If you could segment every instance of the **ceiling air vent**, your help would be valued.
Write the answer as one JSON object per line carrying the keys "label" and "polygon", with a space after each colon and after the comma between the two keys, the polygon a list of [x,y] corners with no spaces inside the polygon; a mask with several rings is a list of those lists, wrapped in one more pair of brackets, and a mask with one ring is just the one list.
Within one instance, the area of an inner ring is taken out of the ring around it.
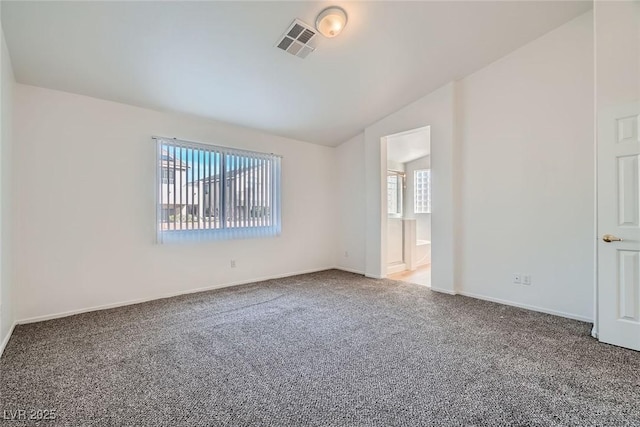
{"label": "ceiling air vent", "polygon": [[315,50],[313,43],[316,33],[315,29],[301,21],[296,19],[290,26],[285,33],[281,36],[276,44],[277,47],[295,56],[302,58],[306,58],[309,54]]}

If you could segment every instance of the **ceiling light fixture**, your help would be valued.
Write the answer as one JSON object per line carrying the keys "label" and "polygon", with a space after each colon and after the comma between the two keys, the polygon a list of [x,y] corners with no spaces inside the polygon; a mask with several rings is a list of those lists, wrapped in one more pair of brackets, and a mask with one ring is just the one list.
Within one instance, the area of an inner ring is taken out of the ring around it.
{"label": "ceiling light fixture", "polygon": [[340,34],[346,25],[347,21],[347,15],[343,8],[334,6],[325,9],[319,14],[316,20],[316,29],[323,35],[328,38],[333,38]]}

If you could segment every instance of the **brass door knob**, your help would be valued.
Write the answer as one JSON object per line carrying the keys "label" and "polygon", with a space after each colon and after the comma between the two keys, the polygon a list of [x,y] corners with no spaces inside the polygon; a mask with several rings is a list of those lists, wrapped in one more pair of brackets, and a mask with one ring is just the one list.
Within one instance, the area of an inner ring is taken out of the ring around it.
{"label": "brass door knob", "polygon": [[602,240],[605,242],[618,242],[623,241],[623,239],[610,234],[606,234],[602,236]]}

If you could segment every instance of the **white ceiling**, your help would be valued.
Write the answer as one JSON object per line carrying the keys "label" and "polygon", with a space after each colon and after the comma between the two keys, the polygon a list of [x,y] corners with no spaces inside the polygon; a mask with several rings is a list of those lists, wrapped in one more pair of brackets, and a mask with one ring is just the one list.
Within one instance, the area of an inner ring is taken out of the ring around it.
{"label": "white ceiling", "polygon": [[420,158],[430,154],[430,129],[427,127],[392,135],[387,137],[387,160],[397,163],[406,163]]}
{"label": "white ceiling", "polygon": [[[62,2],[2,1],[2,23],[18,82],[152,108],[204,116],[318,144],[335,146],[351,137],[370,124],[452,80],[463,77],[591,8],[591,2],[553,1],[444,2],[266,2],[182,2],[160,1],[138,2]],[[348,25],[338,38],[318,40],[318,49],[304,60],[274,48],[274,44],[295,17],[313,25],[316,15],[330,3],[342,6],[349,15]]]}

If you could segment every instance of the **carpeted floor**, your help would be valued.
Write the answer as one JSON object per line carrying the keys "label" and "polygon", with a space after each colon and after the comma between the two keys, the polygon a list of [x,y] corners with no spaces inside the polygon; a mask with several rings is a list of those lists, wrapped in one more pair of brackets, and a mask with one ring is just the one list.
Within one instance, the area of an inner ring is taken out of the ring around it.
{"label": "carpeted floor", "polygon": [[[610,426],[640,425],[640,353],[601,344],[590,337],[588,324],[459,296],[441,295],[421,286],[386,280],[374,280],[334,270],[151,302],[17,327],[0,363],[0,416],[22,408],[30,415],[34,409],[56,409],[56,421],[44,421],[37,425],[100,426],[409,426],[427,425]],[[35,425],[19,421],[5,421],[6,426]]]}

